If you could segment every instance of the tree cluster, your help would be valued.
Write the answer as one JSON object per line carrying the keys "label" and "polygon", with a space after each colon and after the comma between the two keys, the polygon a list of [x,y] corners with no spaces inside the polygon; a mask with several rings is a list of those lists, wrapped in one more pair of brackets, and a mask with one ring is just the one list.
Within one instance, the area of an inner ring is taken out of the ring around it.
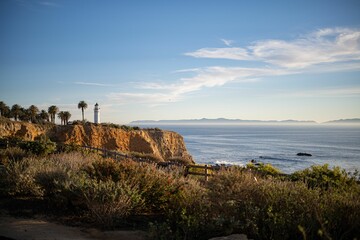
{"label": "tree cluster", "polygon": [[[68,111],[59,111],[58,107],[54,105],[50,106],[47,110],[41,110],[36,106],[32,104],[29,108],[25,108],[17,104],[12,105],[11,108],[2,101],[0,101],[0,117],[4,117],[6,118],[13,119],[16,121],[22,121],[34,123],[44,123],[48,122],[55,123],[56,115],[61,121],[61,125],[67,125],[71,117],[71,113]],[[80,101],[78,104],[78,108],[82,110],[82,118],[84,122],[84,111],[88,106],[85,101]]]}

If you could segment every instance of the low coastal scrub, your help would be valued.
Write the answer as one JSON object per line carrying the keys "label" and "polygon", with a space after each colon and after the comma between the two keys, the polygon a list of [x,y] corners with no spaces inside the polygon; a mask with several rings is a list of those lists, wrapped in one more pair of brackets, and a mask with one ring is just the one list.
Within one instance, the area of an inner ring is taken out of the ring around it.
{"label": "low coastal scrub", "polygon": [[276,168],[270,164],[259,163],[253,164],[255,163],[250,163],[246,165],[246,168],[256,172],[257,173],[262,175],[263,176],[277,176],[281,175],[281,171]]}
{"label": "low coastal scrub", "polygon": [[113,128],[125,130],[125,131],[140,130],[140,128],[136,126],[132,126],[122,125],[111,123],[102,123],[99,125],[103,126]]}
{"label": "low coastal scrub", "polygon": [[142,153],[138,152],[131,152],[128,154],[132,157],[136,158],[140,160],[151,162],[158,163],[163,161],[164,160],[159,157],[153,154]]}
{"label": "low coastal scrub", "polygon": [[348,173],[343,169],[339,167],[335,167],[330,169],[328,164],[320,166],[315,165],[302,171],[298,171],[294,173],[290,176],[292,180],[297,181],[302,181],[310,188],[319,188],[324,190],[328,190],[329,188],[342,189],[347,189],[351,186],[357,181],[359,181],[359,173],[357,170],[352,173]]}
{"label": "low coastal scrub", "polygon": [[[148,232],[149,239],[203,239],[236,233],[243,233],[254,239],[353,239],[360,236],[360,189],[357,176],[349,174],[338,168],[331,169],[327,166],[316,166],[285,177],[270,166],[252,167],[247,168],[231,167],[214,172],[207,182],[202,179],[191,176],[183,177],[183,167],[162,168],[152,163],[139,163],[128,160],[116,161],[104,158],[96,154],[75,152],[27,157],[23,157],[24,149],[8,149],[20,157],[9,157],[0,171],[0,191],[3,198],[12,199],[38,199],[55,208],[63,210],[61,214],[81,216],[82,221],[90,222],[101,228],[112,229],[128,225],[144,229]],[[142,218],[142,225],[132,219]]]}
{"label": "low coastal scrub", "polygon": [[[11,149],[15,152],[15,149],[20,149],[26,152],[27,155],[47,155],[53,153],[57,150],[57,146],[55,142],[53,142],[49,139],[47,137],[43,136],[38,139],[39,140],[33,141],[26,141],[19,138],[15,137],[0,138],[0,148],[6,149],[0,153],[2,154],[6,153],[6,150]],[[11,157],[10,154],[9,157]]]}
{"label": "low coastal scrub", "polygon": [[360,220],[360,202],[356,199],[360,197],[360,187],[355,181],[345,187],[332,186],[325,191],[319,187],[310,187],[302,181],[291,181],[274,178],[265,178],[261,175],[237,170],[230,169],[211,178],[208,184],[209,194],[212,204],[212,212],[222,226],[230,232],[243,232],[256,239],[301,239],[305,237],[309,239],[342,239],[351,239],[359,234]]}

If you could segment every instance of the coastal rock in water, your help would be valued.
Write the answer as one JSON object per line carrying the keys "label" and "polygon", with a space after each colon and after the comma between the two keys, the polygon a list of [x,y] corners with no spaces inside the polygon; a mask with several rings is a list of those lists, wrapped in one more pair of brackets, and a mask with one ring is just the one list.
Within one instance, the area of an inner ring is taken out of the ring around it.
{"label": "coastal rock in water", "polygon": [[33,141],[45,135],[53,141],[60,143],[83,145],[123,152],[125,153],[134,152],[153,155],[162,161],[167,161],[175,159],[180,159],[190,163],[194,163],[192,158],[187,150],[182,136],[175,132],[156,129],[126,130],[119,128],[92,124],[78,125],[67,125],[63,126],[55,125],[43,125],[12,121],[0,122],[0,137],[16,136],[25,140]]}
{"label": "coastal rock in water", "polygon": [[312,155],[313,154],[305,153],[299,152],[301,153],[297,153],[297,156],[306,156],[311,157]]}

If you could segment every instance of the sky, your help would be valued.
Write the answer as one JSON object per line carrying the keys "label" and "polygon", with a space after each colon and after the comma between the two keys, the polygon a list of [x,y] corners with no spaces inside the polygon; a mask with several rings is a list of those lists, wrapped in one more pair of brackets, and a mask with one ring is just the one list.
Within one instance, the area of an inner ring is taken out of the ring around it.
{"label": "sky", "polygon": [[73,121],[81,118],[81,113],[76,104],[83,99],[89,104],[84,117],[93,122],[93,104],[98,103],[101,109],[101,121],[125,124],[135,120],[222,118],[254,120],[313,120],[320,122],[344,118],[360,118],[360,0],[247,1],[243,0],[154,1],[126,0],[121,1],[79,0],[0,0],[0,100],[10,106],[17,104],[27,107],[33,104],[44,110],[54,104],[64,111],[71,111]]}

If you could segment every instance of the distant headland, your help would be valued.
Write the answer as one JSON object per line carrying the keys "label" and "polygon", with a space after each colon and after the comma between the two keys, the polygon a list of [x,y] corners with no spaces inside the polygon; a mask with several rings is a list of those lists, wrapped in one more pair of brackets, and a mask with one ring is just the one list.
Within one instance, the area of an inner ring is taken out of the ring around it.
{"label": "distant headland", "polygon": [[231,125],[242,124],[285,124],[283,125],[290,124],[308,124],[306,125],[317,124],[360,124],[360,118],[346,119],[334,120],[321,123],[311,120],[302,121],[300,120],[291,120],[293,119],[285,120],[249,120],[237,119],[217,118],[215,119],[203,118],[201,119],[191,119],[169,120],[138,120],[130,122],[131,125],[168,125],[175,124],[173,125],[182,124],[227,124]]}
{"label": "distant headland", "polygon": [[343,119],[328,121],[323,124],[360,124],[360,118],[354,118],[352,119]]}

